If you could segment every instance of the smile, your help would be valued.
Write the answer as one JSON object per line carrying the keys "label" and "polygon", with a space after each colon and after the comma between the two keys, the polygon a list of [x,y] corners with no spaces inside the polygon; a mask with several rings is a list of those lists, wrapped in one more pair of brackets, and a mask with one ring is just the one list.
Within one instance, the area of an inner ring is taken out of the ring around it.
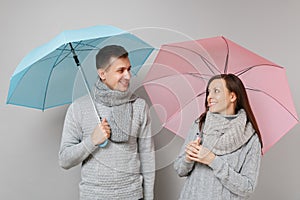
{"label": "smile", "polygon": [[208,108],[209,107],[213,106],[218,103],[215,102],[209,102],[208,104]]}
{"label": "smile", "polygon": [[127,87],[129,85],[129,81],[120,81],[120,84]]}

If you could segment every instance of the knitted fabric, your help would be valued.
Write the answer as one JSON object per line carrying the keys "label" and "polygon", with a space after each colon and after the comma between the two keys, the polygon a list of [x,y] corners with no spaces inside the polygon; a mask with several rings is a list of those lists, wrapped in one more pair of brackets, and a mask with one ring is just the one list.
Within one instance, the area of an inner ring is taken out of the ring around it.
{"label": "knitted fabric", "polygon": [[132,119],[132,103],[137,97],[129,91],[122,92],[117,90],[110,90],[98,77],[98,79],[95,85],[94,94],[94,98],[96,102],[112,108],[112,116],[109,123],[111,128],[111,135],[110,139],[114,142],[127,142],[129,138],[129,135],[131,131]]}
{"label": "knitted fabric", "polygon": [[214,160],[209,166],[198,162],[187,162],[186,157],[185,146],[196,138],[196,134],[199,130],[198,123],[194,123],[190,130],[182,147],[179,156],[174,162],[174,166],[179,176],[186,177],[185,182],[182,188],[179,200],[197,200],[201,199],[206,200],[244,200],[248,199],[254,191],[257,184],[261,159],[261,146],[257,134],[255,134],[240,148],[232,153],[220,156],[217,155]]}
{"label": "knitted fabric", "polygon": [[247,142],[255,132],[253,128],[251,123],[247,123],[247,117],[245,111],[241,108],[236,115],[229,115],[227,116],[210,112],[207,113],[203,130],[203,141],[202,145],[210,150],[217,155],[222,155],[230,153],[237,150]]}
{"label": "knitted fabric", "polygon": [[[92,143],[91,135],[98,122],[96,113],[93,107],[93,102],[88,96],[84,96],[71,104],[67,112],[64,125],[59,154],[59,163],[63,168],[68,169],[77,165],[81,165],[81,181],[79,186],[80,196],[80,200],[115,200],[119,199],[126,200],[136,200],[142,198],[146,200],[153,200],[153,191],[155,172],[154,144],[151,132],[151,124],[148,114],[149,110],[144,99],[137,98],[132,104],[132,126],[128,141],[119,143],[109,142],[104,148],[100,148]],[[112,112],[112,108],[96,102],[96,106],[103,118],[109,118]]]}

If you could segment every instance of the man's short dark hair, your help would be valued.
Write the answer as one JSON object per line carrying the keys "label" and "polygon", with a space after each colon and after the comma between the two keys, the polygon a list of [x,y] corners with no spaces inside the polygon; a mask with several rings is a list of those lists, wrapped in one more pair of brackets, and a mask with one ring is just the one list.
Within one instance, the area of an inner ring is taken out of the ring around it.
{"label": "man's short dark hair", "polygon": [[106,68],[111,64],[111,58],[126,58],[128,57],[128,53],[122,46],[114,45],[108,45],[110,46],[106,46],[99,50],[99,51],[96,56],[96,67],[97,69]]}

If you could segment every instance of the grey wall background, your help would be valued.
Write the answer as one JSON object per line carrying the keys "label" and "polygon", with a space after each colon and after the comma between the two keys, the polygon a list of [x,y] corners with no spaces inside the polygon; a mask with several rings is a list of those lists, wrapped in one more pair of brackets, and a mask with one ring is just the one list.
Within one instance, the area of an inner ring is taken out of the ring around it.
{"label": "grey wall background", "polygon": [[[21,59],[32,49],[47,42],[63,30],[75,29],[102,24],[110,24],[126,30],[131,30],[142,27],[156,27],[154,33],[137,31],[140,36],[145,38],[150,43],[157,45],[164,41],[182,39],[181,33],[195,39],[223,35],[282,66],[286,67],[288,79],[298,114],[300,115],[299,71],[300,19],[300,2],[296,0],[254,0],[250,1],[238,0],[189,0],[185,1],[175,0],[157,0],[147,1],[137,0],[121,1],[88,0],[84,1],[58,0],[47,1],[41,0],[16,1],[12,0],[0,0],[0,22],[1,26],[0,51],[0,154],[0,199],[43,199],[47,200],[58,199],[70,200],[78,199],[78,183],[80,179],[80,168],[76,167],[67,171],[62,169],[58,165],[57,157],[64,117],[67,106],[58,107],[44,112],[5,104],[9,85],[9,79]],[[300,200],[299,182],[300,174],[299,142],[300,138],[300,126],[299,124],[286,135],[263,157],[259,182],[255,193],[251,199],[294,200]],[[154,118],[154,128],[158,133],[155,138],[158,149],[165,149],[158,156],[158,161],[163,162],[162,167],[156,173],[155,193],[158,200],[173,200],[178,196],[184,180],[177,177],[170,162],[177,154],[182,143],[181,139],[174,137],[172,133],[165,130],[159,131],[160,129]],[[166,36],[177,31],[176,38]],[[162,32],[167,33],[158,35],[158,28],[164,28]]]}

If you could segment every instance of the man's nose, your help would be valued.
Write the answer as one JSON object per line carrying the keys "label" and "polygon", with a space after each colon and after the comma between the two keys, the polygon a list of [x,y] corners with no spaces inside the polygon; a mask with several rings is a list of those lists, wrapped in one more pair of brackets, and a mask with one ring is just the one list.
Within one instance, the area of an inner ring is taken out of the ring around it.
{"label": "man's nose", "polygon": [[124,78],[129,80],[131,78],[131,74],[130,71],[126,70],[124,72]]}

